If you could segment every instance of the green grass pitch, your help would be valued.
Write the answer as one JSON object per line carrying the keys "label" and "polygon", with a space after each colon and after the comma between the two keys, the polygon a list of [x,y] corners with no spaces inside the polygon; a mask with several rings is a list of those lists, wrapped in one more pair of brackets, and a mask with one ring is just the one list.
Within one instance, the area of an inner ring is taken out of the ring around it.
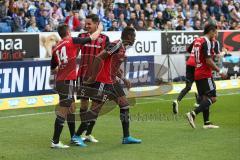
{"label": "green grass pitch", "polygon": [[[94,129],[94,136],[101,141],[95,144],[88,142],[88,147],[84,148],[73,146],[68,149],[60,150],[50,148],[50,141],[52,137],[54,119],[53,106],[39,108],[4,111],[0,111],[0,160],[95,160],[205,160],[240,160],[240,90],[235,90],[221,91],[217,101],[211,108],[210,120],[221,127],[218,129],[206,130],[202,128],[202,114],[199,115],[196,120],[197,129],[191,129],[185,118],[184,114],[191,109],[194,102],[194,98],[193,94],[189,94],[180,104],[179,115],[175,117],[172,113],[172,99],[177,95],[164,95],[156,97],[137,98],[137,105],[131,109],[131,134],[143,140],[143,144],[129,145],[121,145],[122,131],[119,116],[119,110],[117,107],[111,112],[100,117]],[[66,124],[61,137],[62,142],[68,144],[70,139],[69,132]]]}

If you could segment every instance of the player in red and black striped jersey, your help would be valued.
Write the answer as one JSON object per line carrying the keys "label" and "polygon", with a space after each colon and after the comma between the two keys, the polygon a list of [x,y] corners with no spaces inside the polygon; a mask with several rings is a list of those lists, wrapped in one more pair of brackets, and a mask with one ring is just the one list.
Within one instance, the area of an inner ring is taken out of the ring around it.
{"label": "player in red and black striped jersey", "polygon": [[198,94],[201,98],[200,102],[199,107],[195,108],[194,111],[189,112],[186,114],[189,122],[192,127],[195,128],[195,125],[194,120],[197,114],[198,114],[203,111],[204,124],[203,128],[219,128],[219,127],[212,124],[209,120],[209,108],[212,104],[216,102],[216,89],[215,84],[212,77],[212,70],[219,72],[223,79],[227,76],[225,74],[221,72],[219,68],[217,67],[212,58],[213,54],[212,53],[211,41],[209,41],[217,36],[217,28],[214,24],[210,24],[205,26],[204,31],[204,36],[196,39],[194,42],[192,50],[194,52],[196,65],[195,72],[194,80],[195,80],[198,92]]}
{"label": "player in red and black striped jersey", "polygon": [[[83,118],[84,118],[89,106],[89,97],[82,94],[80,89],[82,86],[82,81],[87,80],[91,73],[91,72],[90,68],[93,62],[93,61],[98,54],[105,49],[109,42],[109,37],[103,34],[100,34],[98,38],[87,43],[81,46],[81,56],[79,68],[78,73],[78,81],[77,79],[78,88],[77,95],[78,99],[81,99],[81,103],[80,112],[81,123],[76,133],[76,136],[81,136],[86,129],[86,135],[82,135],[88,140],[92,142],[98,142],[91,134],[92,131],[88,125],[94,125],[95,121],[92,121],[88,123],[84,122]],[[86,17],[86,19],[85,23],[87,32],[85,33],[80,33],[78,36],[82,38],[87,37],[91,34],[97,30],[98,25],[100,21],[97,14],[91,14]],[[94,101],[91,103],[95,103]]]}
{"label": "player in red and black striped jersey", "polygon": [[[121,75],[120,66],[126,57],[125,55],[127,47],[133,45],[135,40],[135,32],[134,28],[130,27],[126,27],[123,31],[121,36],[121,40],[116,41],[107,46],[106,50],[104,51],[96,57],[92,66],[92,72],[91,76],[86,83],[89,84],[88,87],[96,89],[92,91],[92,98],[99,102],[98,104],[91,109],[87,117],[88,119],[92,119],[96,120],[100,111],[101,107],[107,99],[116,101],[115,102],[119,105],[120,109],[120,118],[122,123],[123,133],[123,137],[122,144],[141,143],[142,140],[131,137],[129,133],[129,104],[125,94],[122,87],[116,79],[116,76],[122,77]],[[126,84],[128,88],[131,87],[129,80],[123,79],[124,83]]]}
{"label": "player in red and black striped jersey", "polygon": [[[180,94],[178,96],[177,100],[174,100],[172,106],[174,115],[175,114],[179,113],[178,112],[179,103],[182,99],[191,89],[192,85],[194,81],[195,69],[196,66],[195,57],[194,51],[192,51],[193,46],[195,42],[196,39],[197,42],[197,38],[190,44],[190,45],[187,50],[188,53],[190,53],[190,55],[186,63],[186,84],[185,88],[181,90]],[[219,45],[220,45],[218,41],[214,38],[211,41],[211,52],[212,58],[216,56],[217,55],[219,55],[220,51]],[[195,107],[196,106],[197,107],[200,100],[200,97],[196,94],[195,93],[196,99]]]}
{"label": "player in red and black striped jersey", "polygon": [[[61,38],[62,38],[53,49],[51,64],[51,69],[56,75],[56,90],[59,95],[59,107],[56,113],[57,117],[55,121],[55,126],[52,145],[50,146],[53,148],[68,148],[68,146],[64,145],[60,142],[59,143],[59,138],[63,128],[63,124],[66,118],[68,121],[68,123],[72,140],[74,135],[75,129],[75,119],[74,115],[75,107],[73,93],[74,95],[74,84],[73,84],[76,79],[76,59],[79,46],[97,38],[102,30],[102,26],[94,33],[88,37],[82,38],[75,38],[71,37],[71,33],[69,27],[66,25],[62,25],[58,27],[58,32]],[[75,140],[78,145],[79,141]]]}

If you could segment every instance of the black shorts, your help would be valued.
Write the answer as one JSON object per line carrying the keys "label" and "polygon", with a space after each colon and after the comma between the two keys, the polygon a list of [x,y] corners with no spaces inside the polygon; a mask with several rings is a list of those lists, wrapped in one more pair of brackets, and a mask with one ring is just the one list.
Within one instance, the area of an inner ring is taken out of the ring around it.
{"label": "black shorts", "polygon": [[56,84],[56,91],[58,92],[59,96],[59,105],[63,107],[70,107],[73,102],[75,102],[74,96],[75,86],[75,81],[73,80],[66,80],[64,81],[57,81]]}
{"label": "black shorts", "polygon": [[194,82],[194,78],[195,68],[194,66],[186,65],[186,82],[189,83],[193,83]]}
{"label": "black shorts", "polygon": [[76,90],[77,94],[77,99],[84,99],[89,100],[89,96],[88,98],[85,94],[85,90],[82,90],[81,88],[83,85],[83,78],[82,77],[78,77],[77,80],[77,84],[76,82],[77,86],[76,88],[77,92]]}
{"label": "black shorts", "polygon": [[94,101],[103,102],[104,102],[107,100],[113,100],[118,98],[119,97],[125,96],[125,94],[122,87],[119,83],[111,84],[107,84],[99,82],[95,82],[95,83],[87,85],[86,85],[81,84],[78,90],[78,97],[81,99],[90,99]]}
{"label": "black shorts", "polygon": [[212,78],[208,78],[204,79],[194,81],[196,82],[196,84],[199,96],[203,96],[204,95],[210,97],[216,97],[216,86]]}

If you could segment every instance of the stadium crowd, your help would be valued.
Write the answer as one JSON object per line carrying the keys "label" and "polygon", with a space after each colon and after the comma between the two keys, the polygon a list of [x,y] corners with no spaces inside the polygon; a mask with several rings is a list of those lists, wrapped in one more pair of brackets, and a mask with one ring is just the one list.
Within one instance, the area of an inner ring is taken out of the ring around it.
{"label": "stadium crowd", "polygon": [[217,25],[220,30],[235,30],[240,29],[240,0],[17,0],[2,0],[0,7],[0,32],[47,32],[56,31],[57,26],[61,23],[65,23],[69,25],[72,31],[80,31],[84,30],[86,16],[92,13],[98,14],[99,17],[104,26],[104,31],[122,31],[125,26],[134,26],[138,31],[169,30],[185,30],[189,31],[194,30],[202,30],[204,25],[208,23],[213,23]]}

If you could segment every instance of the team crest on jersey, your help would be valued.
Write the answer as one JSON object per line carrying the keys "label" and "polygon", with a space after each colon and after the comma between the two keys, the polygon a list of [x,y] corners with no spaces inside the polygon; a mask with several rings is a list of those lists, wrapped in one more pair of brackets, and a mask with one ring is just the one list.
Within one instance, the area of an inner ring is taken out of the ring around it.
{"label": "team crest on jersey", "polygon": [[97,39],[98,43],[102,43],[103,41],[103,39],[101,38],[99,38]]}

